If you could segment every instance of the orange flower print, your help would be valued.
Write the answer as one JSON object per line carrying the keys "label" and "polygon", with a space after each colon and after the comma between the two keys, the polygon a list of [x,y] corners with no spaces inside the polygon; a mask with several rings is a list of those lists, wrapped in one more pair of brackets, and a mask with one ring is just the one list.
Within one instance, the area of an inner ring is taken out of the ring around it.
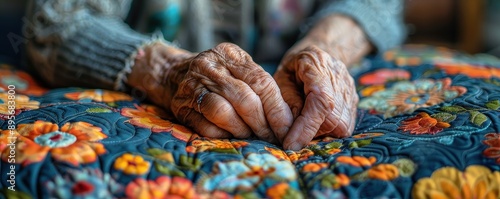
{"label": "orange flower print", "polygon": [[158,116],[140,109],[124,108],[121,111],[121,115],[131,118],[126,121],[135,126],[151,129],[151,131],[156,133],[161,132],[166,132],[170,131],[173,136],[185,142],[187,142],[193,134],[190,130],[183,126],[175,124],[167,120],[162,119]]}
{"label": "orange flower print", "polygon": [[24,166],[44,160],[50,148],[41,146],[37,144],[31,140],[19,135],[16,130],[13,135],[10,134],[10,130],[4,130],[0,135],[0,150],[2,153],[2,159],[7,162],[15,156],[15,162],[9,162],[14,163],[21,164]]}
{"label": "orange flower print", "polygon": [[18,140],[19,135],[16,131],[12,131],[12,134],[10,130],[3,130],[0,134],[0,151],[3,151],[4,149],[10,147],[11,145],[13,149],[15,149],[15,145],[17,138]]}
{"label": "orange flower print", "polygon": [[284,198],[284,197],[286,194],[286,190],[290,188],[289,184],[287,183],[278,183],[267,190],[266,193],[267,196],[272,199],[277,199]]}
{"label": "orange flower print", "polygon": [[288,154],[289,159],[291,162],[295,162],[301,160],[305,160],[314,155],[314,153],[311,149],[307,148],[304,148],[297,152],[291,150],[287,151],[287,156]]}
{"label": "orange flower print", "polygon": [[361,90],[360,93],[361,96],[366,97],[370,96],[375,93],[379,91],[381,91],[385,89],[385,85],[381,84],[383,85],[375,85],[369,86]]}
{"label": "orange flower print", "polygon": [[288,156],[283,150],[265,146],[266,147],[264,147],[266,151],[270,152],[272,155],[281,160],[286,160],[290,161],[289,157]]}
{"label": "orange flower print", "polygon": [[395,178],[399,177],[399,169],[395,166],[391,164],[380,164],[373,167],[368,170],[368,177],[374,179],[386,180],[386,181],[395,179]]}
{"label": "orange flower print", "polygon": [[[17,163],[21,163],[26,165],[43,160],[46,157],[47,153],[51,153],[52,158],[58,161],[65,162],[76,166],[80,164],[92,163],[97,159],[97,155],[104,154],[106,151],[102,143],[97,142],[107,137],[101,130],[102,129],[91,124],[84,122],[67,123],[60,127],[56,124],[39,120],[31,124],[19,124],[16,130],[18,134],[16,146],[17,154],[20,154],[16,158]],[[10,130],[5,130],[3,133]]]}
{"label": "orange flower print", "polygon": [[76,100],[89,99],[93,101],[99,102],[110,103],[118,101],[130,101],[134,98],[126,94],[121,92],[104,90],[98,89],[89,89],[83,91],[68,93],[64,95],[67,98],[72,100]]}
{"label": "orange flower print", "polygon": [[462,63],[435,63],[438,68],[443,70],[446,74],[451,75],[455,75],[462,74],[472,78],[482,78],[489,79],[493,77],[495,77],[500,78],[500,68],[491,67],[485,66],[473,65]]}
{"label": "orange flower print", "polygon": [[142,104],[139,106],[135,105],[137,109],[141,110],[145,110],[144,111],[152,114],[158,116],[163,119],[175,119],[170,115],[163,109],[157,106],[153,105],[146,104]]}
{"label": "orange flower print", "polygon": [[362,85],[379,85],[387,83],[385,82],[393,81],[406,80],[410,79],[410,74],[408,71],[400,69],[381,69],[362,75],[359,79],[359,83]]}
{"label": "orange flower print", "polygon": [[438,119],[432,117],[426,113],[422,112],[420,113],[414,117],[407,119],[400,123],[402,124],[399,128],[399,130],[401,130],[405,132],[410,132],[410,134],[414,134],[418,135],[423,134],[435,134],[441,131],[445,128],[449,128],[450,124],[446,122],[442,121],[438,118]]}
{"label": "orange flower print", "polygon": [[266,194],[269,199],[273,199],[292,198],[303,198],[299,196],[301,196],[301,194],[298,190],[294,189],[287,183],[277,183],[269,188],[268,190],[267,188]]}
{"label": "orange flower print", "polygon": [[148,172],[150,168],[151,164],[149,161],[143,159],[143,157],[139,155],[133,155],[129,153],[126,153],[116,159],[114,163],[114,168],[122,171],[126,174],[131,175],[142,175]]}
{"label": "orange flower print", "polygon": [[236,149],[238,149],[248,145],[248,142],[244,141],[231,141],[227,139],[196,139],[191,142],[191,146],[186,146],[186,150],[191,153],[196,153],[208,151],[231,152],[236,153]]}
{"label": "orange flower print", "polygon": [[417,108],[428,107],[439,104],[443,102],[450,101],[464,94],[468,90],[464,87],[460,86],[451,86],[452,82],[451,78],[445,78],[440,80],[424,79],[417,80],[413,82],[405,81],[401,81],[394,84],[391,88],[379,91],[372,94],[368,97],[362,98],[358,105],[359,108],[373,111],[376,113],[384,113],[384,117],[387,118],[402,114],[408,114],[414,112]]}
{"label": "orange flower print", "polygon": [[483,141],[483,145],[484,144],[488,146],[488,148],[483,151],[483,155],[488,158],[496,159],[496,163],[500,164],[500,133],[489,133],[485,135],[486,140]]}
{"label": "orange flower print", "polygon": [[348,164],[352,166],[359,167],[365,166],[366,167],[372,166],[376,161],[376,159],[375,157],[371,157],[367,158],[362,156],[352,156],[354,157],[346,156],[339,156],[338,158],[337,156],[336,162],[342,163],[344,164]]}
{"label": "orange flower print", "polygon": [[317,172],[323,169],[328,167],[328,163],[322,163],[310,162],[312,163],[307,163],[307,164],[303,166],[301,171],[304,172]]}
{"label": "orange flower print", "polygon": [[[14,100],[16,113],[19,113],[20,110],[27,110],[38,109],[40,104],[38,101],[33,101],[28,97],[29,96],[16,94]],[[9,112],[9,103],[7,103],[13,99],[9,99],[9,94],[7,93],[0,93],[0,116],[3,115],[11,115]]]}
{"label": "orange flower print", "polygon": [[199,198],[194,189],[193,185],[191,181],[185,178],[179,177],[175,177],[171,178],[167,176],[161,176],[154,180],[146,180],[141,178],[137,178],[126,186],[125,190],[125,194],[127,198],[134,199],[154,199],[175,198],[182,199]]}
{"label": "orange flower print", "polygon": [[358,139],[362,139],[376,137],[385,135],[383,134],[385,133],[374,132],[372,133],[364,133],[353,135],[352,138]]}
{"label": "orange flower print", "polygon": [[20,93],[21,94],[38,96],[44,94],[48,90],[38,85],[34,79],[28,74],[26,72],[20,71],[16,71],[0,69],[0,90],[5,89],[3,90],[8,90],[9,85],[14,85],[15,87],[16,93]]}

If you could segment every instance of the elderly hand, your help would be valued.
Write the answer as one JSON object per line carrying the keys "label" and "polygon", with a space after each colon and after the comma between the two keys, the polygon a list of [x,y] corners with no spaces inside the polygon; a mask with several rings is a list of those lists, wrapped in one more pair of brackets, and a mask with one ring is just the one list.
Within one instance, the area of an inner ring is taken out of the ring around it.
{"label": "elderly hand", "polygon": [[188,70],[173,97],[171,108],[176,118],[196,131],[205,136],[219,138],[226,138],[230,137],[243,138],[249,137],[253,133],[261,139],[275,143],[282,141],[291,126],[292,120],[291,111],[281,96],[280,91],[273,78],[258,65],[252,61],[251,57],[243,50],[234,44],[223,43],[210,50],[203,52],[190,60]]}
{"label": "elderly hand", "polygon": [[348,72],[345,65],[340,61],[334,59],[331,55],[317,47],[313,46],[298,52],[287,55],[283,60],[274,77],[281,91],[283,97],[290,107],[294,118],[294,122],[283,143],[285,149],[297,150],[306,145],[315,137],[326,135],[337,137],[345,137],[351,135],[355,126],[356,108],[358,98],[355,88],[353,79]]}
{"label": "elderly hand", "polygon": [[275,143],[282,142],[292,123],[292,115],[290,109],[281,96],[279,88],[273,78],[258,65],[252,61],[251,57],[243,50],[234,44],[224,43],[212,49],[202,52],[195,56],[185,51],[161,44],[146,47],[143,56],[139,55],[136,60],[136,64],[128,78],[131,85],[137,88],[142,88],[155,103],[170,109],[177,119],[203,136],[218,138],[227,138],[231,137],[246,138],[253,134],[261,139]]}

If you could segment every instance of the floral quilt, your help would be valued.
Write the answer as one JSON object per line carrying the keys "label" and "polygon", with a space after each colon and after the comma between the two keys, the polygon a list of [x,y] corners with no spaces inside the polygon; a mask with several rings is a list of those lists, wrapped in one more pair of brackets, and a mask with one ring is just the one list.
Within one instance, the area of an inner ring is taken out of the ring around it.
{"label": "floral quilt", "polygon": [[5,67],[0,72],[0,151],[2,151],[0,165],[0,198],[279,198],[500,198],[500,60],[486,55],[470,56],[447,49],[415,45],[408,45],[388,52],[380,56],[368,57],[353,70],[360,98],[356,129],[352,137],[341,139],[326,137],[314,140],[300,151],[289,151],[257,139],[211,139],[199,136],[187,128],[177,123],[161,109],[119,92],[105,90],[77,88],[46,89],[39,85],[26,73]]}

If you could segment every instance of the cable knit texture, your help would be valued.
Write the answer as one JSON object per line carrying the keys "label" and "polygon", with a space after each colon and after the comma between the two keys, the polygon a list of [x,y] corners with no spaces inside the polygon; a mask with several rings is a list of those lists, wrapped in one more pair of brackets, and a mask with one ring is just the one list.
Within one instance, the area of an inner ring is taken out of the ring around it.
{"label": "cable knit texture", "polygon": [[59,0],[53,1],[40,0],[31,2],[27,18],[30,22],[25,24],[27,33],[33,33],[34,38],[29,40],[28,47],[28,55],[31,59],[32,65],[51,86],[73,86],[94,87],[119,90],[125,90],[124,78],[126,73],[130,71],[134,56],[139,47],[152,41],[153,39],[135,32],[123,23],[124,12],[121,8],[128,9],[129,1],[110,0],[106,1],[89,0],[69,1]]}

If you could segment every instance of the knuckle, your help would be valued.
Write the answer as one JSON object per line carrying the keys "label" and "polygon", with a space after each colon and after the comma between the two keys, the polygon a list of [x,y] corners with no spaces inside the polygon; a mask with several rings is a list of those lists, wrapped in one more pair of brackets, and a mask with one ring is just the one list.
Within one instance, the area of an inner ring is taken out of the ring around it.
{"label": "knuckle", "polygon": [[[246,82],[253,88],[257,88],[254,90],[259,91],[265,91],[270,90],[268,91],[274,90],[277,86],[275,83],[274,79],[266,72],[259,69],[253,69],[253,72],[249,73],[247,77]],[[261,93],[258,93],[258,94],[262,94]],[[263,94],[265,94],[266,93],[262,93]]]}
{"label": "knuckle", "polygon": [[303,50],[302,53],[303,57],[306,57],[312,60],[316,59],[321,61],[325,61],[333,58],[328,53],[317,46],[316,45],[312,45]]}
{"label": "knuckle", "polygon": [[216,59],[214,55],[205,53],[200,53],[196,58],[191,61],[190,65],[189,65],[191,70],[198,71],[200,71],[205,68],[215,65]]}
{"label": "knuckle", "polygon": [[236,63],[246,63],[250,61],[251,59],[252,61],[251,56],[238,46],[234,44],[230,43],[220,43],[212,50],[219,54],[223,56],[224,59],[228,62],[233,64]]}
{"label": "knuckle", "polygon": [[257,115],[255,113],[258,109],[254,108],[256,107],[254,106],[258,104],[260,100],[258,96],[252,93],[248,92],[247,92],[243,94],[242,94],[237,101],[238,104],[235,106],[239,106],[242,110],[242,115],[247,116],[253,116]]}
{"label": "knuckle", "polygon": [[230,49],[239,48],[238,46],[232,43],[226,42],[222,42],[224,43],[221,43],[217,45],[216,46],[214,49],[215,50],[224,51]]}
{"label": "knuckle", "polygon": [[206,56],[202,53],[200,53],[196,58],[191,61],[191,66],[202,66],[206,64],[208,57]]}

